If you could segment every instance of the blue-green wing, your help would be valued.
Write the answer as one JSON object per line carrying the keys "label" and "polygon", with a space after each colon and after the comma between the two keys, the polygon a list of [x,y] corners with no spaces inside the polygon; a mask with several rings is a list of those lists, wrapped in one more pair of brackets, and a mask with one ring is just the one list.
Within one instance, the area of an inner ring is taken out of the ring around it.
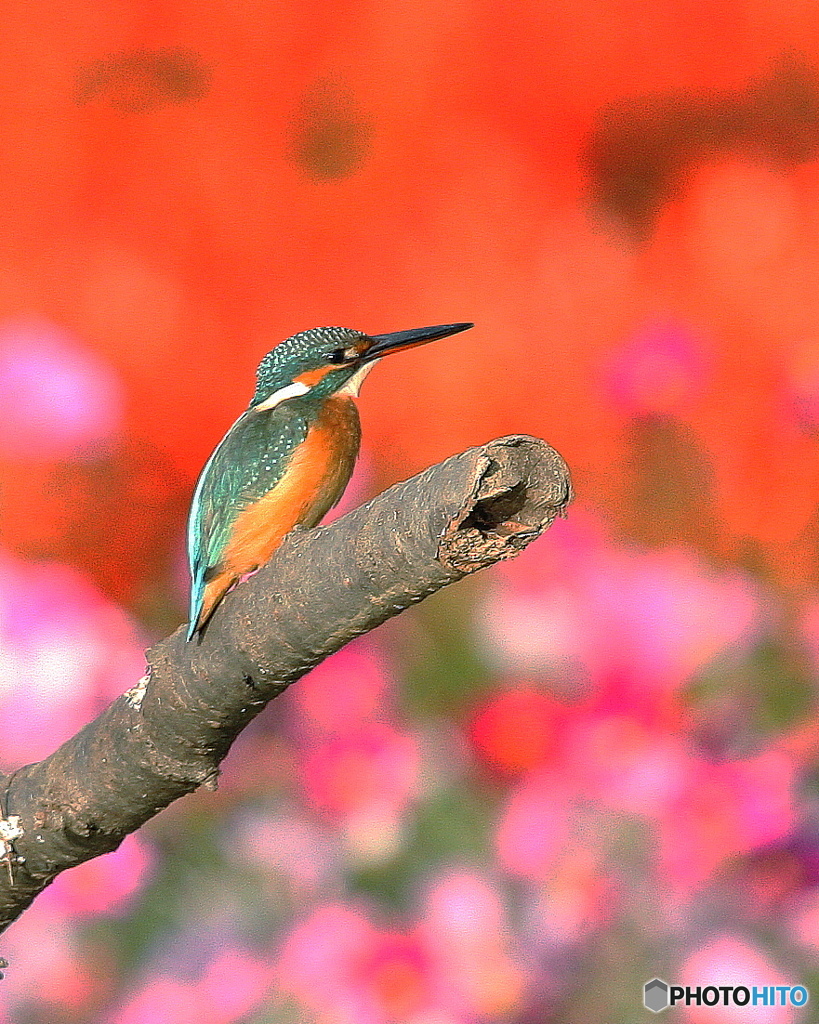
{"label": "blue-green wing", "polygon": [[189,625],[189,639],[195,628],[210,572],[219,565],[236,518],[248,506],[261,498],[278,483],[284,474],[292,454],[307,436],[308,424],[305,417],[286,403],[269,411],[249,410],[239,418],[214,451],[201,474],[194,493],[188,523],[188,553],[192,582]]}

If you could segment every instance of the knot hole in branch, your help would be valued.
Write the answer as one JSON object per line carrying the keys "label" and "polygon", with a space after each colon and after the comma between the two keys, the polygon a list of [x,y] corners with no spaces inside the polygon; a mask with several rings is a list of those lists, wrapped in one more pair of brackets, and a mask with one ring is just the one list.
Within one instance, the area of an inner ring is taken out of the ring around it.
{"label": "knot hole in branch", "polygon": [[520,528],[523,524],[515,521],[526,505],[527,489],[525,481],[520,481],[507,489],[497,494],[477,500],[472,510],[459,524],[460,530],[475,529],[484,534],[501,532],[505,533]]}
{"label": "knot hole in branch", "polygon": [[526,482],[518,481],[483,497],[474,498],[469,511],[451,521],[441,538],[439,557],[444,564],[463,573],[471,573],[485,565],[514,556],[541,532],[530,498]]}

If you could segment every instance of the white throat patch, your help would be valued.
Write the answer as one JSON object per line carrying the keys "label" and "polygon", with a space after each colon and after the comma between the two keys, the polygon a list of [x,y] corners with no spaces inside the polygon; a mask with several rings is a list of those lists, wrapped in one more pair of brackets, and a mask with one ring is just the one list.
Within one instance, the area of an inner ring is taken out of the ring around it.
{"label": "white throat patch", "polygon": [[263,402],[254,408],[257,411],[268,411],[274,408],[281,403],[289,399],[302,396],[308,393],[312,389],[300,381],[296,381],[279,389]]}
{"label": "white throat patch", "polygon": [[375,359],[361,366],[337,393],[357,397],[364,380],[379,360]]}

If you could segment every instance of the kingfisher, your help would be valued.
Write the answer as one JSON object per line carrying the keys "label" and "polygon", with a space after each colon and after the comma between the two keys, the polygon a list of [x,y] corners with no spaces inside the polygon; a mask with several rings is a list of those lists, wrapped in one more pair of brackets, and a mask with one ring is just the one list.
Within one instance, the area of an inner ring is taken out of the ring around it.
{"label": "kingfisher", "polygon": [[314,527],[340,499],[352,474],[361,439],[360,423],[355,401],[364,379],[381,357],[473,328],[473,323],[454,323],[371,336],[354,329],[323,327],[300,332],[280,343],[262,359],[257,370],[255,391],[249,405],[220,441],[201,472],[193,496],[188,523],[188,553],[192,582],[187,641],[201,631],[226,592],[244,577],[266,563],[292,529]]}

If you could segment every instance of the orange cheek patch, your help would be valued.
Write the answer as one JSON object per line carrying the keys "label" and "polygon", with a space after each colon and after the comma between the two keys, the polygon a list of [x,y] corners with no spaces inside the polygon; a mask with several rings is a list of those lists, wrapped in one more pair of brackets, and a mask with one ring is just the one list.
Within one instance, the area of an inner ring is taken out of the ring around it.
{"label": "orange cheek patch", "polygon": [[326,366],[307,371],[295,378],[295,382],[301,383],[308,387],[312,387],[319,383],[326,375],[338,367],[332,366]]}

